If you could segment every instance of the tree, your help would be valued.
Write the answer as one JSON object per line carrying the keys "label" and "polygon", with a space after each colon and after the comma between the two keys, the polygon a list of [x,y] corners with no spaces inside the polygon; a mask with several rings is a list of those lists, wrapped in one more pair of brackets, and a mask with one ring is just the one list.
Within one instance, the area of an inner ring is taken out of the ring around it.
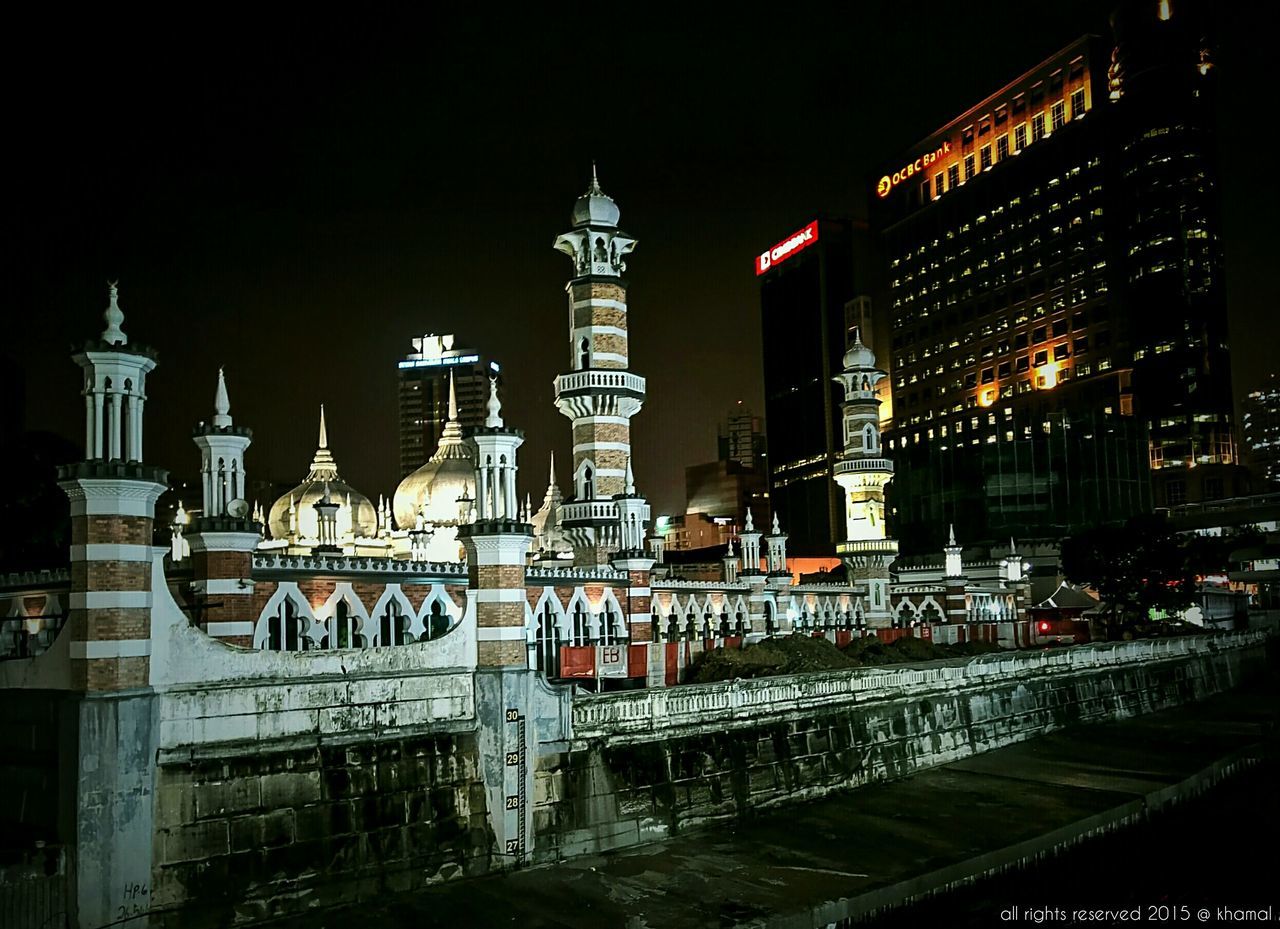
{"label": "tree", "polygon": [[1175,614],[1194,603],[1196,584],[1182,540],[1171,528],[1163,515],[1143,515],[1132,518],[1124,526],[1099,526],[1084,531],[1063,541],[1061,555],[1063,570],[1069,581],[1092,587],[1099,595],[1104,606],[1102,618],[1108,637],[1155,613]]}

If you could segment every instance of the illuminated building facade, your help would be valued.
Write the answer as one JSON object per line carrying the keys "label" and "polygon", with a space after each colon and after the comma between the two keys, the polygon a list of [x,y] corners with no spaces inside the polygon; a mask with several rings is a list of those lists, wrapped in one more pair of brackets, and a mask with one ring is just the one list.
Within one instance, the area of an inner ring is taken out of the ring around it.
{"label": "illuminated building facade", "polygon": [[[872,200],[888,261],[893,415],[886,441],[899,473],[890,495],[893,528],[909,552],[938,547],[941,529],[953,520],[979,539],[1062,535],[1101,517],[1118,520],[1168,501],[1213,491],[1213,483],[1152,480],[1152,475],[1206,473],[1206,465],[1233,465],[1230,400],[1218,381],[1229,377],[1217,225],[1204,205],[1212,198],[1212,167],[1201,158],[1177,158],[1185,177],[1171,178],[1170,157],[1151,141],[1152,113],[1124,91],[1125,34],[1116,15],[1121,44],[1114,56],[1099,37],[1081,38],[955,119],[897,160],[873,185]],[[1164,249],[1139,271],[1136,262],[1158,227]],[[1208,79],[1191,61],[1182,63],[1183,84]],[[1156,22],[1156,4],[1142,4],[1132,15]]]}
{"label": "illuminated building facade", "polygon": [[425,464],[437,447],[448,419],[450,380],[452,374],[460,414],[460,425],[466,430],[483,424],[485,406],[489,393],[489,377],[500,373],[500,366],[475,350],[457,347],[454,335],[426,334],[412,339],[413,351],[398,363],[399,447],[401,475],[407,475]]}
{"label": "illuminated building facade", "polygon": [[1215,129],[1217,80],[1208,4],[1191,0],[1166,0],[1162,3],[1124,3],[1110,18],[1116,42],[1109,71],[1112,122],[1117,146],[1121,240],[1117,255],[1123,266],[1123,306],[1132,319],[1133,385],[1138,411],[1149,423],[1156,506],[1173,506],[1233,496],[1248,491],[1234,431]]}
{"label": "illuminated building facade", "polygon": [[765,418],[769,467],[769,490],[772,509],[787,526],[793,552],[800,554],[826,553],[841,536],[843,526],[841,493],[832,480],[832,468],[840,451],[841,395],[834,379],[841,371],[849,331],[844,317],[855,296],[854,225],[847,220],[817,219],[800,228],[754,259],[760,285],[764,358]]}
{"label": "illuminated building facade", "polygon": [[1272,372],[1262,386],[1246,395],[1243,405],[1243,437],[1255,472],[1270,488],[1280,483],[1280,378]]}

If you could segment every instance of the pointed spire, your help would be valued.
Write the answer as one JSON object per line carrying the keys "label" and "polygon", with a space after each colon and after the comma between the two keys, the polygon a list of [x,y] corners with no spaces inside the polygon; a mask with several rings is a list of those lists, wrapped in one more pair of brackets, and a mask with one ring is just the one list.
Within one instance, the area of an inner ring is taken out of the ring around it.
{"label": "pointed spire", "polygon": [[550,454],[550,460],[549,487],[555,487],[557,483],[556,480],[555,457],[554,450],[552,450]]}
{"label": "pointed spire", "polygon": [[127,344],[128,338],[120,328],[124,316],[118,305],[118,282],[109,282],[109,306],[104,312],[103,317],[107,325],[101,335],[102,341],[111,344]]}
{"label": "pointed spire", "polygon": [[1017,551],[1017,550],[1013,536],[1011,534],[1010,541],[1010,546],[1009,550],[1011,555]]}
{"label": "pointed spire", "polygon": [[308,480],[321,480],[326,481],[338,478],[337,466],[328,446],[327,424],[324,403],[320,407],[318,446],[311,465],[311,470],[308,476]]}
{"label": "pointed spire", "polygon": [[775,511],[773,515],[772,528],[772,535],[781,535],[778,513]]}
{"label": "pointed spire", "polygon": [[630,456],[628,456],[626,464],[625,485],[625,493],[630,496],[635,494],[635,489],[634,476]]}
{"label": "pointed spire", "polygon": [[954,547],[956,546],[956,539],[954,529],[954,525],[955,524],[951,523],[949,533],[949,546]]}
{"label": "pointed spire", "polygon": [[745,523],[745,531],[750,532],[754,532],[754,528],[753,515],[750,506],[747,511]]}
{"label": "pointed spire", "polygon": [[595,162],[593,159],[592,166],[592,181],[588,193],[598,195],[603,193],[598,182],[597,167]]}
{"label": "pointed spire", "polygon": [[504,424],[501,414],[501,404],[498,395],[496,377],[490,377],[490,391],[487,406],[488,414],[485,421],[485,427],[502,427]]}
{"label": "pointed spire", "polygon": [[448,422],[456,422],[458,418],[458,406],[457,404],[454,372],[450,370],[449,387],[448,410]]}
{"label": "pointed spire", "polygon": [[734,541],[732,537],[731,537],[728,544],[728,548],[726,553],[726,557],[731,558],[735,558],[736,556],[734,548]]}
{"label": "pointed spire", "polygon": [[232,419],[229,414],[230,409],[228,392],[226,386],[223,368],[219,366],[217,385],[215,393],[215,413],[212,424],[216,427],[228,427],[232,425]]}

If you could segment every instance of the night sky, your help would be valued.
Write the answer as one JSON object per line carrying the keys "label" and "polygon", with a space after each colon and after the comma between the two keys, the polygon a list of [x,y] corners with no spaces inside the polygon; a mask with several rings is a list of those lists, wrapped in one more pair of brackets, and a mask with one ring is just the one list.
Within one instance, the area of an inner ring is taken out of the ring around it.
{"label": "night sky", "polygon": [[[570,426],[552,407],[552,377],[568,367],[564,286],[571,264],[551,247],[597,160],[602,188],[621,206],[623,228],[640,240],[629,267],[632,368],[649,380],[649,401],[633,423],[637,482],[660,512],[683,510],[683,467],[715,458],[715,425],[738,401],[762,413],[760,325],[753,256],[820,212],[864,216],[871,177],[883,162],[1084,32],[1105,32],[1109,3],[1020,3],[777,5],[707,19],[598,16],[591,3],[558,24],[495,18],[456,26],[440,20],[339,22],[309,10],[306,20],[43,22],[11,35],[6,68],[11,233],[4,351],[25,378],[25,425],[82,440],[82,403],[69,345],[101,332],[107,280],[119,278],[126,333],[159,349],[161,362],[148,383],[146,460],[186,477],[198,467],[189,429],[210,415],[217,365],[226,367],[234,417],[256,433],[247,461],[251,477],[298,482],[314,453],[318,404],[328,408],[330,440],[344,477],[373,500],[398,480],[395,365],[416,333],[449,332],[502,362],[507,380],[506,422],[526,431],[521,489],[541,498],[550,449],[569,462]],[[1251,89],[1268,83],[1247,5],[1223,6],[1220,47],[1223,184],[1237,394],[1276,363],[1275,185],[1266,179]]]}

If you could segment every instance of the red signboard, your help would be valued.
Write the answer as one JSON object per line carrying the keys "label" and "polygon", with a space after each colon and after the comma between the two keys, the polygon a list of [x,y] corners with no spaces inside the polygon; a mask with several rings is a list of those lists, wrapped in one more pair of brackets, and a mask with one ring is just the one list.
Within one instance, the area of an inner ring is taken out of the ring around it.
{"label": "red signboard", "polygon": [[818,221],[813,221],[802,229],[786,238],[770,249],[760,254],[755,261],[756,275],[762,275],[773,267],[811,245],[818,240]]}

